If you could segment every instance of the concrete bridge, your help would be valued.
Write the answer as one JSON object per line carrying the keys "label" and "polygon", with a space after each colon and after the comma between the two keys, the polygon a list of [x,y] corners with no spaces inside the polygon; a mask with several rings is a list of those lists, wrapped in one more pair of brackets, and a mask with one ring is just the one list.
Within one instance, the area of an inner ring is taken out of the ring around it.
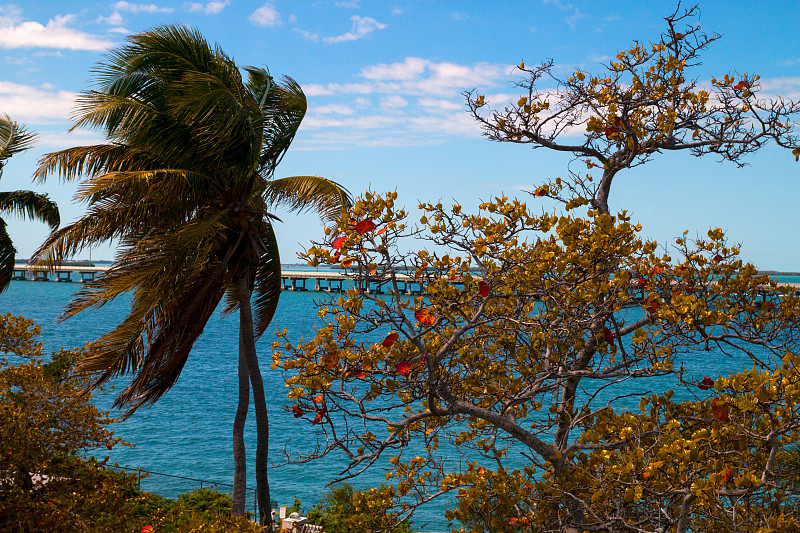
{"label": "concrete bridge", "polygon": [[[352,273],[331,271],[300,271],[282,270],[281,275],[281,286],[283,290],[294,291],[344,292],[353,288],[358,288],[368,293],[380,294],[392,290],[391,281],[386,279],[376,281],[359,279]],[[91,266],[69,265],[57,267],[49,271],[43,268],[33,268],[22,264],[15,266],[13,280],[72,282],[72,274],[76,272],[81,276],[76,281],[80,283],[93,280],[95,276],[109,270],[108,266]],[[396,274],[398,292],[406,294],[419,294],[423,290],[419,280],[413,276],[405,274]],[[791,283],[779,282],[778,287],[792,287],[796,293],[800,293],[800,283]],[[460,281],[453,281],[458,286]]]}
{"label": "concrete bridge", "polygon": [[[380,294],[392,290],[390,280],[370,281],[358,279],[352,273],[329,271],[290,271],[284,270],[281,274],[281,286],[283,290],[294,291],[344,292],[350,289],[358,287],[368,293]],[[110,268],[106,266],[93,266],[65,265],[49,270],[42,268],[33,268],[26,265],[17,265],[14,270],[13,280],[22,281],[89,282]],[[422,287],[418,280],[412,276],[399,273],[396,277],[398,292],[408,294],[420,294]],[[72,273],[78,273],[80,277],[74,281]]]}

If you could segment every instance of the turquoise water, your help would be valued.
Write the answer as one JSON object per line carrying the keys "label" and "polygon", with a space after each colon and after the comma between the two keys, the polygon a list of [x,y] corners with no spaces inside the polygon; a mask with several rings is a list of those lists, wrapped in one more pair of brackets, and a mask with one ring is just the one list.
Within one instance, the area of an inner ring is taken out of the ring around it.
{"label": "turquoise water", "polygon": [[[99,453],[124,466],[229,484],[233,474],[231,433],[237,394],[237,373],[238,319],[235,315],[223,319],[219,311],[209,322],[202,337],[197,342],[176,386],[153,406],[141,409],[129,419],[114,426],[115,434],[136,446],[132,448],[118,446],[112,451]],[[40,283],[15,281],[0,297],[0,315],[8,312],[34,319],[41,327],[45,352],[82,345],[99,337],[123,319],[128,310],[129,298],[123,297],[99,310],[89,310],[59,324],[55,319],[80,286],[76,283]],[[320,429],[281,410],[288,403],[282,372],[270,370],[272,332],[268,332],[257,344],[270,412],[270,435],[271,461],[279,464],[282,450],[309,451],[323,435]],[[295,495],[303,501],[306,510],[318,500],[327,482],[337,476],[346,464],[334,453],[323,460],[303,465],[291,464],[273,467],[270,473],[272,497],[282,505],[291,505]],[[314,304],[320,293],[283,291],[272,330],[288,327],[292,339],[312,336],[318,320]],[[738,368],[742,363],[706,352],[686,357],[684,361],[691,376],[717,375],[719,371]],[[143,488],[170,497],[200,486],[198,482],[152,475],[141,482]],[[428,530],[443,530],[447,527],[441,513],[448,502],[443,500],[416,513],[415,525]],[[358,487],[375,486],[384,480],[384,469],[374,467],[352,482]],[[250,465],[252,465],[255,442],[255,425],[252,404],[246,432]],[[115,390],[96,395],[98,405],[109,409]],[[251,473],[248,485],[255,486]],[[799,278],[780,280],[800,282]]]}

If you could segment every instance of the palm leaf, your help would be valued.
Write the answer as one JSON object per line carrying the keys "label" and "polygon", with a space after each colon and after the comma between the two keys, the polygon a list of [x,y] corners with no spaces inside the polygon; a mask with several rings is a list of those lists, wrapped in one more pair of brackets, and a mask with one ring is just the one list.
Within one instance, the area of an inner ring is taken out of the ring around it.
{"label": "palm leaf", "polygon": [[300,211],[313,209],[317,211],[323,220],[330,222],[336,222],[340,217],[342,212],[349,210],[352,205],[352,198],[347,190],[333,181],[318,176],[295,176],[268,181],[266,185],[265,198],[268,204],[275,205],[280,204],[285,205],[291,209]]}
{"label": "palm leaf", "polygon": [[45,194],[41,194],[30,191],[15,191],[13,192],[0,192],[0,212],[7,212],[25,218],[42,221],[48,224],[52,230],[56,229],[60,223],[60,217],[57,205]]}
{"label": "palm leaf", "polygon": [[15,264],[15,258],[16,250],[11,239],[6,230],[6,222],[0,217],[0,294],[7,289],[13,276]]}
{"label": "palm leaf", "polygon": [[12,121],[8,115],[0,115],[0,176],[5,163],[10,157],[31,147],[34,143],[36,138],[35,134],[27,132],[24,126]]}

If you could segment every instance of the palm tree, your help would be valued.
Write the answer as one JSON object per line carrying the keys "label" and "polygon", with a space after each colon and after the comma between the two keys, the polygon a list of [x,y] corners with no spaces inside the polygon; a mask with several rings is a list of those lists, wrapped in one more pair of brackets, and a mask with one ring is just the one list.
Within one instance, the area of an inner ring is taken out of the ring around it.
{"label": "palm tree", "polygon": [[142,405],[153,403],[175,383],[195,341],[224,296],[227,311],[240,310],[239,371],[239,405],[234,425],[234,515],[244,514],[245,470],[243,428],[252,384],[257,426],[256,487],[262,522],[271,526],[267,469],[268,421],[264,389],[254,341],[265,332],[276,308],[280,292],[280,261],[270,208],[280,203],[294,209],[316,209],[325,220],[337,220],[352,202],[345,188],[321,177],[303,176],[275,179],[274,172],[293,139],[307,108],[302,89],[290,77],[277,84],[265,69],[247,67],[245,80],[236,63],[217,46],[211,47],[198,31],[170,24],[131,37],[96,68],[97,89],[80,94],[74,127],[93,127],[104,132],[107,144],[77,147],[45,155],[36,174],[41,179],[55,172],[65,181],[87,176],[80,184],[75,198],[87,204],[87,212],[80,220],[54,233],[36,253],[36,260],[49,266],[99,242],[119,241],[119,250],[111,269],[80,292],[63,313],[65,318],[91,307],[99,307],[124,293],[133,292],[131,312],[117,327],[99,339],[97,353],[82,363],[85,370],[99,372],[98,385],[117,375],[133,373],[132,382],[116,397],[115,406],[127,408],[127,417]]}
{"label": "palm tree", "polygon": [[[0,213],[6,212],[48,223],[51,229],[57,228],[61,222],[57,205],[45,195],[29,191],[9,191],[0,193]],[[31,147],[35,139],[35,135],[26,131],[24,127],[13,121],[6,115],[0,115],[0,178],[8,158]],[[13,276],[16,250],[11,239],[6,230],[6,222],[0,216],[0,294],[8,287]]]}

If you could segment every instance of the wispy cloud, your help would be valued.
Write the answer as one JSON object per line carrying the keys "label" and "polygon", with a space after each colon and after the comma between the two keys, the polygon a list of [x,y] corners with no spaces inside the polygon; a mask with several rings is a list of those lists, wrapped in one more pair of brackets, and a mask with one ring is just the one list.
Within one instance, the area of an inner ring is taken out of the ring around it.
{"label": "wispy cloud", "polygon": [[323,38],[323,41],[330,44],[356,40],[364,37],[374,31],[385,28],[386,24],[381,23],[370,17],[362,17],[355,15],[350,18],[353,23],[351,31],[341,35],[333,37],[327,37]]}
{"label": "wispy cloud", "polygon": [[266,3],[253,12],[248,19],[252,23],[258,26],[280,26],[282,23],[280,14],[270,3]]}
{"label": "wispy cloud", "polygon": [[57,123],[68,122],[75,101],[76,93],[59,89],[51,85],[33,86],[4,81],[0,81],[0,109],[20,122],[37,123]]}
{"label": "wispy cloud", "polygon": [[99,51],[111,47],[114,43],[101,37],[70,28],[69,26],[75,19],[76,15],[57,15],[44,25],[35,21],[22,21],[22,11],[14,6],[0,8],[0,48],[46,48]]}
{"label": "wispy cloud", "polygon": [[169,13],[173,12],[173,8],[165,7],[160,7],[154,4],[130,3],[126,1],[119,1],[112,6],[115,11],[125,11],[133,13],[156,13],[160,12],[165,13]]}
{"label": "wispy cloud", "polygon": [[318,41],[319,39],[319,34],[317,33],[311,32],[297,28],[292,29],[305,38],[314,41]]}
{"label": "wispy cloud", "polygon": [[[351,83],[304,84],[303,89],[310,101],[309,112],[302,128],[303,133],[298,139],[298,147],[302,149],[337,149],[348,145],[371,146],[401,146],[433,144],[445,141],[453,136],[479,136],[481,131],[465,109],[463,92],[477,86],[486,89],[496,88],[508,79],[512,66],[481,63],[463,65],[449,62],[439,62],[417,57],[410,57],[400,62],[371,65],[363,68]],[[510,101],[512,97],[505,94],[487,94],[487,98],[502,102]]]}
{"label": "wispy cloud", "polygon": [[572,13],[564,18],[565,22],[572,28],[575,28],[578,20],[587,17],[575,5],[569,2],[561,0],[543,0],[543,3],[552,5],[563,11],[571,11]]}
{"label": "wispy cloud", "polygon": [[219,14],[224,8],[230,4],[229,0],[220,1],[218,0],[212,0],[204,4],[200,3],[192,2],[185,4],[190,12],[202,12],[206,14]]}
{"label": "wispy cloud", "polygon": [[334,3],[338,7],[350,9],[356,9],[360,8],[360,0],[349,0],[345,1],[338,1]]}

